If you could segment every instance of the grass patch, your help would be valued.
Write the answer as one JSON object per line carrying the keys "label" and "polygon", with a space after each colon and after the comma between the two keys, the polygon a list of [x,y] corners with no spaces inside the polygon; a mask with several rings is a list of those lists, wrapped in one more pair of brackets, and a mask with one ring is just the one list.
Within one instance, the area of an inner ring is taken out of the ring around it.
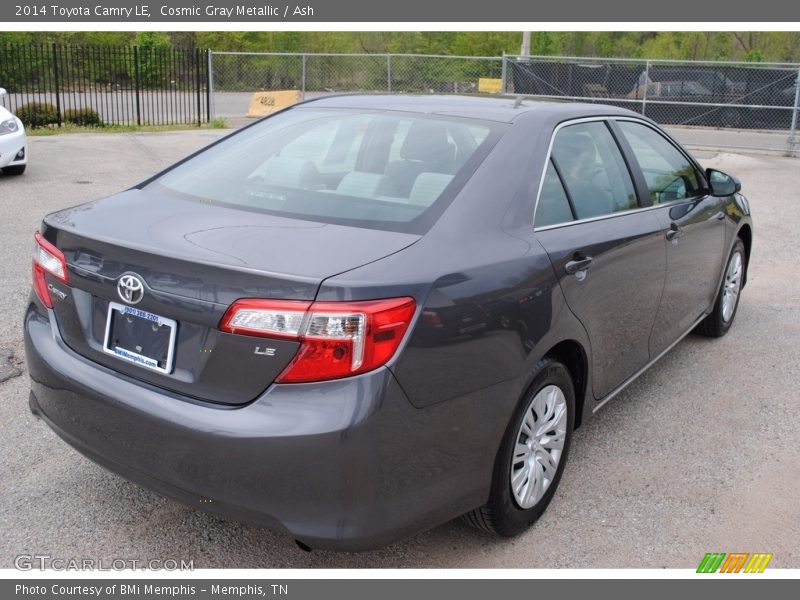
{"label": "grass patch", "polygon": [[199,129],[223,129],[228,127],[226,119],[218,117],[200,126],[194,125],[144,125],[140,126],[134,125],[105,124],[93,126],[87,126],[66,122],[60,127],[53,125],[43,127],[27,128],[25,133],[31,137],[43,137],[62,134],[87,133],[115,133],[148,132],[195,131]]}

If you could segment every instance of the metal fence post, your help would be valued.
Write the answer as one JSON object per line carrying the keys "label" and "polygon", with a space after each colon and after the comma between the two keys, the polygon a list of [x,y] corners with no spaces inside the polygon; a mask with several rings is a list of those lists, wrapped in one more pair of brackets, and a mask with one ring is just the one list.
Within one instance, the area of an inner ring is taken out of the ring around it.
{"label": "metal fence post", "polygon": [[387,90],[390,94],[392,90],[392,81],[391,58],[391,54],[387,54]]}
{"label": "metal fence post", "polygon": [[790,134],[787,140],[787,151],[792,156],[797,156],[800,145],[800,141],[797,137],[798,114],[800,111],[800,70],[799,68],[795,85],[794,107],[793,108],[790,130]]}
{"label": "metal fence post", "polygon": [[642,115],[644,116],[646,112],[647,92],[648,92],[649,82],[650,60],[646,61],[644,87],[642,99]]}
{"label": "metal fence post", "polygon": [[303,99],[305,99],[306,83],[307,61],[307,55],[304,53],[302,56],[302,69],[301,84],[301,88]]}
{"label": "metal fence post", "polygon": [[195,54],[195,79],[196,95],[197,117],[197,123],[198,127],[202,125],[201,91],[201,75],[200,71],[201,67],[200,64],[201,58],[200,49],[196,47]]}
{"label": "metal fence post", "polygon": [[52,45],[53,73],[54,77],[55,97],[56,107],[58,118],[58,126],[61,127],[63,122],[61,111],[60,91],[59,70],[59,66],[57,46],[54,42]]}
{"label": "metal fence post", "polygon": [[134,72],[134,77],[135,99],[136,110],[137,126],[141,126],[141,116],[140,93],[140,68],[138,52],[138,46],[133,46]]}
{"label": "metal fence post", "polygon": [[507,94],[507,57],[504,51],[501,60],[501,90],[502,94]]}
{"label": "metal fence post", "polygon": [[215,111],[213,89],[213,52],[209,49],[206,50],[207,58],[207,80],[206,91],[207,99],[206,97],[207,109],[207,118],[209,122],[215,117]]}

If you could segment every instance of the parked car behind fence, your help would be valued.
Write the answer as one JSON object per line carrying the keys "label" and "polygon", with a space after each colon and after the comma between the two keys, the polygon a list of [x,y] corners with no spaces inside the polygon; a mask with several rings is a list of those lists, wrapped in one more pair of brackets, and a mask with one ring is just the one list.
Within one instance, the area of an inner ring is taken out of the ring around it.
{"label": "parked car behind fence", "polygon": [[673,63],[601,59],[556,59],[519,57],[508,61],[510,91],[519,94],[576,100],[603,98],[602,102],[635,110],[662,124],[750,129],[789,129],[792,121],[798,65],[779,66]]}

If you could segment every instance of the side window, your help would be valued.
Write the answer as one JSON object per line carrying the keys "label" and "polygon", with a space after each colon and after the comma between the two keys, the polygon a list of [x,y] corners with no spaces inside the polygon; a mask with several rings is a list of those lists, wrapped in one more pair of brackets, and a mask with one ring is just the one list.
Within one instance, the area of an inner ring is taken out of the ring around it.
{"label": "side window", "polygon": [[556,136],[553,147],[552,155],[578,219],[583,219],[636,208],[637,204],[633,183],[617,144],[603,121],[594,121],[567,126],[561,129]]}
{"label": "side window", "polygon": [[551,161],[550,161],[547,168],[538,201],[534,223],[534,227],[542,227],[572,221],[574,217],[561,181]]}
{"label": "side window", "polygon": [[696,171],[691,163],[665,138],[653,129],[643,124],[630,121],[618,121],[617,123],[629,143],[646,179],[652,202],[656,204],[698,196],[701,192]]}

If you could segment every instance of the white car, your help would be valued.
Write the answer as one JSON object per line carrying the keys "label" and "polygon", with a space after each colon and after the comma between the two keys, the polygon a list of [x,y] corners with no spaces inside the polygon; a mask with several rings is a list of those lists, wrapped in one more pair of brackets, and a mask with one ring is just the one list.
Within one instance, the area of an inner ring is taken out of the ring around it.
{"label": "white car", "polygon": [[[23,123],[7,109],[0,104],[0,170],[7,175],[20,175],[25,172],[27,161],[27,141]],[[0,97],[6,96],[6,90],[0,87]]]}

